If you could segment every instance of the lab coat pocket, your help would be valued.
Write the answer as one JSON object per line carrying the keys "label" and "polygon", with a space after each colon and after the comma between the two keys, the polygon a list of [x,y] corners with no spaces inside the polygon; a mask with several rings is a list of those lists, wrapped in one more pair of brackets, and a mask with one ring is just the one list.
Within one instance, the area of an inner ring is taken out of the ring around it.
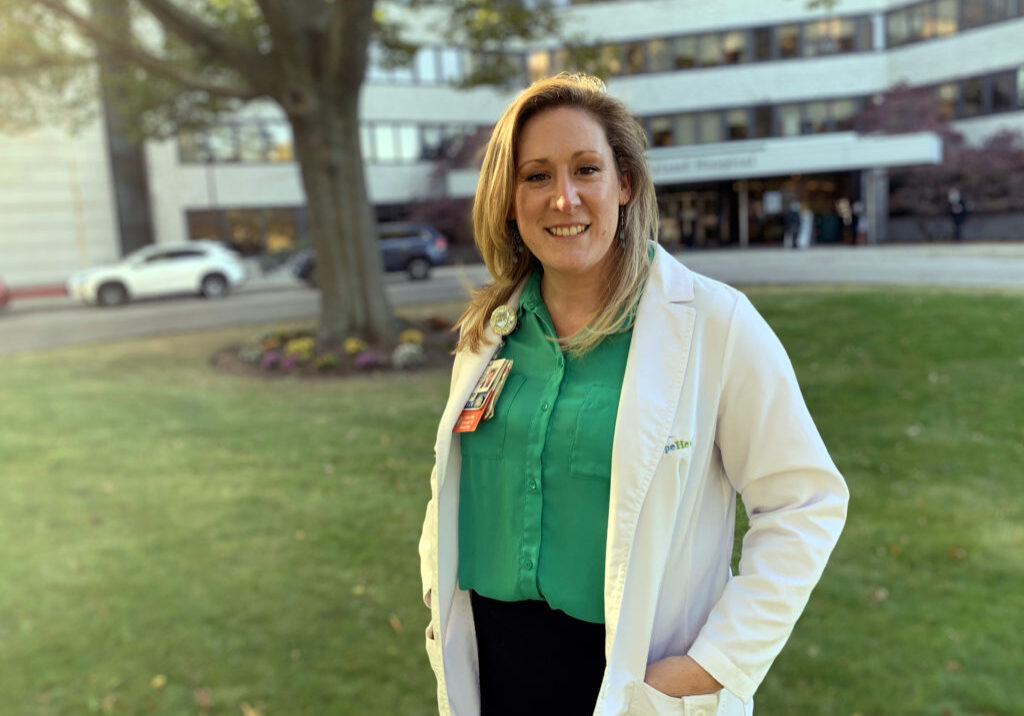
{"label": "lab coat pocket", "polygon": [[652,686],[642,681],[634,682],[633,692],[628,713],[632,716],[718,716],[720,711],[720,699],[721,691],[713,693],[690,696],[680,698],[670,696],[659,691]]}
{"label": "lab coat pocket", "polygon": [[619,392],[606,387],[597,386],[590,389],[580,405],[570,451],[570,472],[572,477],[582,479],[610,481],[611,459]]}

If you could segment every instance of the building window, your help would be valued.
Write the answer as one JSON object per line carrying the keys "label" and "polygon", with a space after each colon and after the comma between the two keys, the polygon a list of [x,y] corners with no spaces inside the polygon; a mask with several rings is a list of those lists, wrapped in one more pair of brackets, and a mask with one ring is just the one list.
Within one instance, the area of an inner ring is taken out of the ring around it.
{"label": "building window", "polygon": [[283,122],[270,122],[265,125],[267,133],[269,146],[269,159],[274,162],[290,162],[294,160],[294,145],[292,129],[289,123]]}
{"label": "building window", "polygon": [[186,218],[189,238],[193,240],[203,239],[216,241],[222,239],[221,222],[221,212],[217,210],[188,210],[186,214]]}
{"label": "building window", "polygon": [[772,38],[772,28],[769,27],[755,28],[752,33],[752,57],[754,61],[767,61],[773,59]]}
{"label": "building window", "polygon": [[651,142],[652,146],[659,147],[670,146],[674,144],[671,118],[667,117],[658,117],[650,119],[650,126]]}
{"label": "building window", "polygon": [[360,145],[362,157],[365,162],[375,162],[376,158],[374,150],[373,139],[373,132],[370,126],[365,125],[361,125],[359,130],[360,138]]}
{"label": "building window", "polygon": [[610,75],[618,75],[622,74],[623,68],[620,50],[620,46],[616,44],[607,44],[599,47],[599,60],[601,65],[607,69]]}
{"label": "building window", "polygon": [[293,248],[298,240],[298,229],[295,209],[271,209],[266,211],[265,231],[263,243],[267,252],[275,253]]}
{"label": "building window", "polygon": [[738,140],[747,139],[750,135],[748,124],[748,110],[741,108],[737,109],[731,109],[726,112],[726,121],[728,136],[728,140]]}
{"label": "building window", "polygon": [[687,69],[695,66],[697,57],[696,48],[697,44],[696,37],[684,37],[675,39],[673,44],[675,53],[675,69]]}
{"label": "building window", "polygon": [[645,71],[644,50],[644,43],[629,43],[625,45],[625,72],[631,74],[637,74]]}
{"label": "building window", "polygon": [[668,43],[664,40],[651,40],[647,46],[648,67],[651,72],[659,72],[670,71],[673,67],[673,60]]}
{"label": "building window", "polygon": [[801,105],[797,104],[780,105],[777,109],[778,127],[778,131],[781,136],[797,136],[801,134],[802,116]]}
{"label": "building window", "polygon": [[773,116],[772,107],[768,105],[757,106],[753,110],[753,136],[760,138],[770,137],[774,135],[773,124]]}
{"label": "building window", "polygon": [[258,209],[244,209],[240,210],[230,210],[226,212],[229,240],[233,248],[243,255],[257,255],[263,252],[263,211]]}
{"label": "building window", "polygon": [[398,156],[398,152],[395,143],[394,129],[392,125],[388,124],[372,125],[375,154],[376,161],[382,163],[392,163],[396,161]]}
{"label": "building window", "polygon": [[929,23],[930,15],[930,4],[926,3],[910,7],[903,12],[907,12],[907,28],[908,38],[910,42],[919,41],[928,37],[926,33],[926,27]]}
{"label": "building window", "polygon": [[412,124],[401,124],[396,126],[396,157],[398,162],[411,163],[417,161],[421,153],[420,137],[418,127]]}
{"label": "building window", "polygon": [[776,36],[778,48],[778,54],[779,58],[797,58],[800,54],[800,25],[783,25],[776,27]]}
{"label": "building window", "polygon": [[692,114],[684,114],[676,117],[675,122],[675,140],[678,145],[692,145],[698,143],[698,129],[696,117]]}
{"label": "building window", "polygon": [[957,86],[955,83],[946,83],[938,87],[936,91],[937,103],[937,112],[940,119],[945,120],[951,120],[955,118],[956,112]]}
{"label": "building window", "polygon": [[856,26],[853,20],[846,18],[833,18],[809,23],[805,26],[803,51],[805,56],[813,56],[851,52],[856,49]]}
{"label": "building window", "polygon": [[207,145],[213,162],[235,162],[239,161],[238,146],[235,134],[236,128],[232,125],[222,125],[211,128],[207,133]]}
{"label": "building window", "polygon": [[989,0],[988,7],[988,22],[999,22],[1017,17],[1019,13],[1018,0]]}
{"label": "building window", "polygon": [[930,26],[926,28],[926,37],[940,37],[955,34],[958,30],[958,9],[957,0],[939,0],[935,5],[935,13],[931,21]]}
{"label": "building window", "polygon": [[850,99],[844,99],[831,101],[830,113],[834,131],[853,131],[858,107],[856,100]]}
{"label": "building window", "polygon": [[705,112],[698,115],[699,129],[699,142],[705,143],[722,142],[722,122],[720,112]]}
{"label": "building window", "polygon": [[986,23],[986,8],[987,0],[962,0],[963,26],[966,29],[980,26]]}
{"label": "building window", "polygon": [[262,124],[249,123],[240,125],[238,129],[239,157],[242,162],[249,162],[256,163],[269,161],[269,144]]}
{"label": "building window", "polygon": [[991,79],[992,95],[992,102],[991,111],[995,112],[1012,110],[1016,108],[1017,104],[1017,72],[1009,71],[1011,72],[1004,72],[993,75]]}
{"label": "building window", "polygon": [[829,121],[828,102],[825,101],[807,102],[805,106],[803,129],[803,134],[810,134],[825,133],[829,131]]}
{"label": "building window", "polygon": [[178,137],[179,157],[179,161],[183,163],[206,163],[209,159],[209,155],[207,151],[203,134],[196,132],[181,133]]}
{"label": "building window", "polygon": [[724,54],[722,40],[722,36],[718,34],[706,34],[699,37],[699,64],[703,67],[708,67],[720,65],[724,62]]}
{"label": "building window", "polygon": [[961,117],[972,117],[980,115],[983,111],[984,107],[984,82],[982,78],[972,78],[964,81],[962,87]]}
{"label": "building window", "polygon": [[908,43],[910,39],[908,20],[908,10],[905,9],[889,13],[886,18],[887,47],[898,47]]}
{"label": "building window", "polygon": [[439,84],[440,76],[438,65],[438,53],[437,48],[431,47],[422,47],[417,51],[414,61],[414,67],[417,80],[422,83],[427,84]]}
{"label": "building window", "polygon": [[459,82],[463,79],[462,60],[462,52],[456,48],[448,47],[444,47],[439,49],[440,69],[440,74],[441,82],[445,84],[454,84]]}
{"label": "building window", "polygon": [[747,36],[745,31],[732,31],[724,34],[722,40],[723,61],[727,64],[735,64],[742,63],[747,61]]}

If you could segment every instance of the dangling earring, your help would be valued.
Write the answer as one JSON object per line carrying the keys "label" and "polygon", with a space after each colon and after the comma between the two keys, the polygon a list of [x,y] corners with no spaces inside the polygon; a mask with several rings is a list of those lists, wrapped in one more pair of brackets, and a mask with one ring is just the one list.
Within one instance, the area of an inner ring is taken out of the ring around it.
{"label": "dangling earring", "polygon": [[620,204],[619,213],[619,219],[618,226],[619,224],[618,238],[619,248],[625,249],[626,244],[625,227],[625,207]]}
{"label": "dangling earring", "polygon": [[521,235],[518,228],[517,222],[510,219],[507,223],[507,228],[510,244],[508,248],[509,255],[517,259],[521,254],[523,250],[523,243]]}

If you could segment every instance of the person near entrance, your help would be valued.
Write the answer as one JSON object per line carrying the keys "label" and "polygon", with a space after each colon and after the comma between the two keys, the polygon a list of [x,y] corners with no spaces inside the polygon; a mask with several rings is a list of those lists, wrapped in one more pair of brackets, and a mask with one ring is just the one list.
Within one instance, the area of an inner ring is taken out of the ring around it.
{"label": "person near entrance", "polygon": [[801,221],[800,212],[801,206],[799,202],[794,200],[790,204],[788,209],[783,215],[783,244],[784,248],[794,248],[796,245],[796,239],[799,233]]}
{"label": "person near entrance", "polygon": [[[785,351],[765,321],[739,291],[687,269],[653,240],[658,222],[654,187],[645,157],[645,131],[593,76],[563,74],[532,84],[504,111],[487,145],[473,210],[475,238],[493,281],[476,293],[461,320],[449,397],[438,428],[431,492],[419,545],[424,599],[431,611],[425,646],[437,680],[439,712],[461,716],[715,713],[726,716],[750,714],[752,696],[795,625],[843,527],[849,494],[809,415]],[[751,518],[735,577],[730,569],[738,492]],[[465,406],[483,392],[483,418]],[[495,361],[507,375],[481,383]]]}
{"label": "person near entrance", "polygon": [[962,240],[963,225],[968,215],[968,210],[967,203],[962,196],[958,188],[954,187],[949,190],[948,195],[949,211],[954,227],[954,234],[953,238],[956,242]]}

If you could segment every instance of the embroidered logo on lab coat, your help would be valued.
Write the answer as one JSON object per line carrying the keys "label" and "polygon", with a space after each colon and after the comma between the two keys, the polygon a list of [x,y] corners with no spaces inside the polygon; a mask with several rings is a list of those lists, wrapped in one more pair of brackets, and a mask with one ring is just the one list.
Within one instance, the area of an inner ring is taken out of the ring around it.
{"label": "embroidered logo on lab coat", "polygon": [[692,446],[692,442],[687,440],[677,440],[665,446],[664,453],[666,455],[671,452],[677,450],[681,450]]}

